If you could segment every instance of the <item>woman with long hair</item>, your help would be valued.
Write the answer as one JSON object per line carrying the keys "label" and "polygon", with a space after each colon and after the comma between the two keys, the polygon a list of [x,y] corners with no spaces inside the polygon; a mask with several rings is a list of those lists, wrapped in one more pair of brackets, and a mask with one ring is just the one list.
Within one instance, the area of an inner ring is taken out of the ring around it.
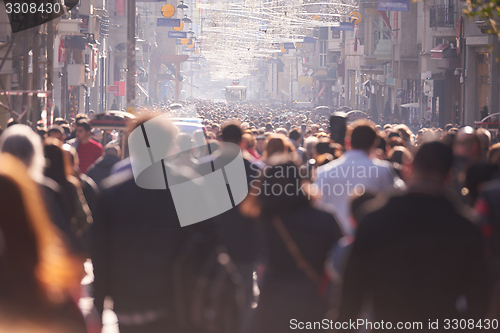
{"label": "woman with long hair", "polygon": [[259,218],[259,226],[263,236],[266,256],[266,267],[262,282],[259,303],[249,332],[256,333],[279,333],[290,332],[290,319],[296,319],[300,321],[320,321],[327,311],[326,289],[328,281],[322,271],[329,249],[343,236],[335,219],[331,214],[314,207],[313,202],[313,189],[303,172],[307,169],[301,169],[290,159],[288,154],[277,154],[268,160],[268,166],[261,174],[260,186],[254,186],[241,208],[243,212]]}
{"label": "woman with long hair", "polygon": [[83,239],[84,234],[92,222],[92,215],[82,191],[79,180],[73,174],[73,170],[69,161],[62,148],[62,144],[59,140],[52,138],[47,138],[44,142],[44,153],[46,160],[46,166],[44,171],[44,175],[55,181],[59,185],[60,189],[63,208],[64,213],[71,224],[72,230],[77,241],[75,250],[84,252],[86,246]]}
{"label": "woman with long hair", "polygon": [[0,332],[86,332],[80,315],[76,306],[70,307],[72,293],[78,289],[82,271],[77,261],[68,252],[58,230],[50,221],[37,185],[28,175],[28,171],[21,161],[9,154],[1,153],[0,159]]}

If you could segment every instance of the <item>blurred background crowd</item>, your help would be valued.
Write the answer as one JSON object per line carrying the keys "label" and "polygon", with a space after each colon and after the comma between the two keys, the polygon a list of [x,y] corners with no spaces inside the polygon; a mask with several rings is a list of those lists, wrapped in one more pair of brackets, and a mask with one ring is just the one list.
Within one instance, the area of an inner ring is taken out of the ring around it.
{"label": "blurred background crowd", "polygon": [[[500,145],[487,129],[448,125],[440,129],[425,121],[408,125],[359,119],[349,123],[340,134],[331,122],[330,115],[257,103],[232,104],[195,101],[197,126],[190,128],[187,109],[168,110],[177,120],[165,123],[165,149],[179,153],[164,167],[197,173],[207,164],[224,158],[226,142],[241,147],[250,193],[242,203],[211,220],[181,228],[169,190],[148,190],[136,186],[128,152],[127,133],[163,112],[159,107],[139,111],[124,130],[103,130],[93,126],[91,115],[80,114],[70,120],[59,118],[48,128],[39,127],[37,131],[11,120],[0,136],[0,332],[100,332],[103,312],[112,307],[119,332],[281,333],[290,331],[290,320],[318,322],[325,318],[341,321],[360,318],[389,321],[422,321],[426,332],[428,320],[463,319],[481,321],[497,330],[500,308]],[[285,191],[263,191],[264,187],[289,189]],[[469,323],[463,330],[480,330]],[[91,296],[93,304],[81,302]]]}

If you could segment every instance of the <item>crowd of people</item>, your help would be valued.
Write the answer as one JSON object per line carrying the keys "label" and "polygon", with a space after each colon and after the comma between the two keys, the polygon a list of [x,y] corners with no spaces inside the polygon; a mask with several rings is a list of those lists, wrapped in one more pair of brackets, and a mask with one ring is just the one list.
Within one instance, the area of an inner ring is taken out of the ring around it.
{"label": "crowd of people", "polygon": [[[58,117],[50,127],[36,130],[11,120],[0,138],[0,332],[92,332],[100,330],[99,320],[111,297],[120,332],[279,333],[302,327],[320,331],[367,332],[365,326],[342,325],[359,319],[392,325],[422,323],[415,331],[436,331],[430,324],[437,322],[441,331],[455,319],[460,330],[499,330],[500,306],[500,194],[500,145],[488,130],[450,124],[441,129],[424,122],[411,128],[403,124],[377,124],[365,118],[347,124],[345,135],[333,134],[329,116],[257,102],[230,104],[198,100],[194,102],[205,131],[182,132],[167,120],[162,126],[164,149],[178,153],[162,163],[163,172],[193,179],[227,159],[228,144],[240,146],[249,194],[241,203],[217,216],[182,228],[170,190],[152,190],[139,187],[135,181],[126,140],[115,140],[119,135],[93,129],[88,115],[80,114],[68,121]],[[93,262],[92,295],[96,312],[82,313],[78,306],[82,293],[81,279],[85,276],[84,262]],[[141,110],[125,132],[130,133],[165,111]],[[180,109],[170,111],[174,117],[193,116]]]}

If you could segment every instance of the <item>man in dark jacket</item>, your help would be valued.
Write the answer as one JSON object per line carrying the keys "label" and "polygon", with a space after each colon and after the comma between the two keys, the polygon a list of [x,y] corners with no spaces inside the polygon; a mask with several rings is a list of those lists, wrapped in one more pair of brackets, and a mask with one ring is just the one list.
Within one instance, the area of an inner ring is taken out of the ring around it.
{"label": "man in dark jacket", "polygon": [[93,179],[96,184],[101,188],[101,182],[111,174],[111,169],[116,163],[120,161],[120,147],[115,144],[107,144],[104,149],[104,155],[98,159],[96,161],[92,166],[90,166],[87,172],[87,176]]}
{"label": "man in dark jacket", "polygon": [[[94,301],[98,312],[102,314],[104,298],[109,295],[114,301],[113,309],[118,318],[120,333],[178,333],[180,324],[177,305],[180,296],[187,303],[193,295],[180,294],[175,285],[175,267],[181,251],[196,232],[203,238],[211,238],[209,222],[181,227],[170,190],[153,190],[141,188],[136,184],[131,170],[126,170],[107,178],[104,182],[98,209],[91,231],[92,237],[91,257],[94,269]],[[168,142],[172,146],[175,133],[170,125],[165,127],[165,146],[168,151]],[[176,173],[166,162],[165,169],[172,175]],[[195,177],[186,178],[179,172],[179,177],[188,180]],[[216,242],[208,239],[208,244],[213,246]],[[177,279],[189,279],[189,276],[182,276]]]}
{"label": "man in dark jacket", "polygon": [[[241,332],[248,326],[251,308],[253,301],[253,274],[259,255],[259,240],[254,223],[254,219],[243,215],[239,210],[239,204],[237,206],[215,217],[214,221],[216,225],[220,239],[237,268],[242,279],[245,290],[245,300],[246,306],[242,315]],[[223,126],[221,136],[222,141],[221,154],[216,157],[213,161],[214,165],[223,165],[228,164],[224,161],[232,159],[225,152],[224,143],[231,143],[241,147],[242,139],[242,132],[240,127],[235,123],[228,123]],[[247,178],[247,182],[250,188],[252,181],[258,179],[260,172],[258,165],[243,158]],[[211,161],[198,165],[197,170],[200,174],[207,174],[211,167]]]}
{"label": "man in dark jacket", "polygon": [[[486,277],[481,236],[479,231],[469,220],[459,213],[452,203],[446,199],[445,194],[451,179],[450,174],[453,158],[451,149],[438,141],[422,145],[415,157],[408,193],[390,199],[379,209],[369,214],[361,220],[346,268],[338,321],[343,322],[355,321],[365,300],[373,303],[373,322],[391,323],[393,332],[398,322],[421,323],[421,326],[413,326],[411,330],[421,332],[442,331],[453,326],[452,320],[471,319],[477,320],[483,318],[487,304],[485,285]],[[391,328],[386,325],[384,329],[376,330],[390,332]],[[430,322],[437,323],[438,327],[429,327]]]}

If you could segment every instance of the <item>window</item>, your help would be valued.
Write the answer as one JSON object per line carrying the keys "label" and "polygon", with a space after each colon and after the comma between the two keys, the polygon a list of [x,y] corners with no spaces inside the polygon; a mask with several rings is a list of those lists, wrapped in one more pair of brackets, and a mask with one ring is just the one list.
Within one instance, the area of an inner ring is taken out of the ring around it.
{"label": "window", "polygon": [[443,38],[435,37],[435,41],[434,46],[438,46],[437,45],[445,43],[445,40]]}
{"label": "window", "polygon": [[321,40],[328,40],[328,27],[320,27],[319,30],[318,34],[318,38]]}
{"label": "window", "polygon": [[340,30],[333,30],[332,33],[332,39],[339,39],[341,37],[340,32]]}
{"label": "window", "polygon": [[319,41],[319,67],[326,67],[327,61],[327,57],[328,41]]}

